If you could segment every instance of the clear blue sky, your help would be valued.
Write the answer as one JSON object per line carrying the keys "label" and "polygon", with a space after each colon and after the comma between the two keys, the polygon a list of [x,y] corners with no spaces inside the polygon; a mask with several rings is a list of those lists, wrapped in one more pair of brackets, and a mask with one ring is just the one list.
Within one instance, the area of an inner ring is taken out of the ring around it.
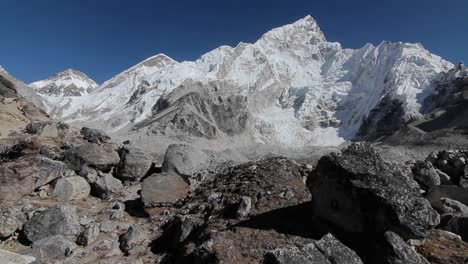
{"label": "clear blue sky", "polygon": [[344,48],[359,48],[368,42],[377,44],[384,40],[422,43],[427,49],[455,63],[461,60],[468,61],[468,0],[329,0],[325,1],[299,0],[276,1],[272,0],[203,1],[129,0],[0,0],[1,13],[0,18],[1,37],[0,42],[0,64],[18,78],[27,82],[45,78],[54,73],[71,67],[83,71],[98,82],[102,82],[144,59],[158,53],[164,53],[179,61],[196,59],[202,54],[224,44],[234,46],[240,41],[253,42],[270,29],[292,22],[309,14],[317,19],[328,40],[341,42]]}

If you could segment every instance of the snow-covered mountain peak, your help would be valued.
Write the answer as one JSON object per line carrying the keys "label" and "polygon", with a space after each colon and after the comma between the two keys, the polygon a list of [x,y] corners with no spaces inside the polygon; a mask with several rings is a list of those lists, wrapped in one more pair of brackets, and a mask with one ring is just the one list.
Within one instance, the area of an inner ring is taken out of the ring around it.
{"label": "snow-covered mountain peak", "polygon": [[155,67],[153,66],[159,67],[163,67],[169,64],[174,64],[178,62],[174,60],[168,56],[162,53],[160,53],[158,54],[148,58],[136,65],[138,68],[138,66]]}
{"label": "snow-covered mountain peak", "polygon": [[53,76],[48,78],[44,80],[34,82],[29,85],[34,88],[41,94],[49,96],[80,96],[88,93],[95,89],[98,85],[95,81],[90,78],[84,73],[80,71],[73,69],[68,69],[58,73]]}
{"label": "snow-covered mountain peak", "polygon": [[326,39],[318,24],[315,19],[314,19],[309,15],[291,24],[276,28],[271,30],[263,35],[257,42],[258,44],[267,46],[272,45],[285,45],[286,47],[298,45],[306,45],[310,44],[314,45],[318,45],[321,43],[326,42]]}

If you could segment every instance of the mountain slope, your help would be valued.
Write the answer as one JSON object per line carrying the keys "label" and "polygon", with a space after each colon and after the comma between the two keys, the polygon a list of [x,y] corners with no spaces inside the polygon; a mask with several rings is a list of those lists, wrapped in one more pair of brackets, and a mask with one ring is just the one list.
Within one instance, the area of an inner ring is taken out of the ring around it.
{"label": "mountain slope", "polygon": [[95,81],[91,79],[85,74],[79,71],[73,69],[69,69],[52,76],[45,80],[37,81],[30,84],[31,87],[35,88],[38,93],[50,96],[80,96],[88,93],[98,86],[98,85]]}
{"label": "mountain slope", "polygon": [[[177,62],[163,54],[159,54],[140,63],[116,76],[91,92],[80,97],[47,98],[55,107],[50,111],[54,116],[73,123],[95,126],[117,134],[123,131],[141,136],[150,136],[161,133],[161,129],[152,129],[151,126],[179,128],[163,132],[165,136],[207,137],[197,129],[203,127],[198,123],[198,128],[184,129],[182,125],[173,123],[188,119],[194,113],[186,111],[186,104],[170,98],[198,91],[200,87],[212,93],[211,98],[227,98],[233,95],[244,96],[248,120],[243,130],[236,130],[235,135],[242,136],[256,142],[277,143],[300,146],[305,144],[334,145],[360,136],[364,133],[373,133],[380,124],[379,120],[394,120],[398,125],[421,117],[421,107],[424,100],[434,89],[433,81],[440,73],[448,71],[453,65],[426,50],[419,44],[383,42],[377,46],[368,44],[357,50],[345,49],[338,43],[328,42],[314,19],[308,16],[294,23],[269,31],[253,44],[241,43],[235,47],[222,46],[201,56],[197,61]],[[214,137],[219,139],[235,136],[223,133],[217,122],[212,122],[198,113],[196,119],[201,118],[211,124]],[[385,102],[392,102],[399,106],[401,115],[392,119],[383,114],[391,110],[394,105]],[[179,118],[161,118],[166,107],[177,109]],[[208,104],[211,108],[218,103],[210,99]],[[235,109],[240,106],[226,103]],[[218,110],[225,114],[231,110],[225,110]],[[169,104],[161,109],[162,102]],[[210,86],[217,87],[212,92]]]}

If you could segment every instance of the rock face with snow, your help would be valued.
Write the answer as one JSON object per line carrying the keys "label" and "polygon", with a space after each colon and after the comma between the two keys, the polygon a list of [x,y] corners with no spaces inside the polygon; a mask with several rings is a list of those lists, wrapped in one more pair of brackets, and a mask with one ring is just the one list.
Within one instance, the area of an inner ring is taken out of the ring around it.
{"label": "rock face with snow", "polygon": [[30,86],[36,89],[38,93],[45,95],[52,96],[80,96],[88,93],[98,86],[98,84],[87,76],[87,75],[79,71],[72,69],[68,69],[53,76],[47,79],[31,83]]}
{"label": "rock face with snow", "polygon": [[313,144],[318,145],[336,145],[348,139],[388,134],[407,122],[421,117],[421,107],[424,100],[434,89],[433,81],[440,73],[448,71],[453,65],[423,48],[420,44],[382,42],[376,46],[369,44],[356,50],[342,48],[339,43],[328,42],[314,19],[308,16],[298,21],[269,31],[253,44],[241,43],[235,47],[223,46],[205,54],[195,61],[177,62],[163,54],[156,55],[119,74],[95,89],[84,88],[80,97],[65,96],[59,99],[53,92],[43,96],[49,104],[49,110],[54,116],[72,123],[84,124],[113,132],[142,133],[138,135],[188,136],[216,139],[243,135],[254,141],[268,143],[281,143],[289,145]]}

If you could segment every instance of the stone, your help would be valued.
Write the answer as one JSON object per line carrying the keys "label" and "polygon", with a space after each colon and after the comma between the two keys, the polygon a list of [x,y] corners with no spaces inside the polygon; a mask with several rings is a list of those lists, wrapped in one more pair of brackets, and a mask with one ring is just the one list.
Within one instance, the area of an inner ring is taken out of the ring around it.
{"label": "stone", "polygon": [[99,175],[97,171],[94,169],[87,166],[83,166],[81,170],[79,171],[78,175],[79,175],[86,179],[86,181],[90,184],[91,184],[95,183],[98,178]]}
{"label": "stone", "polygon": [[87,246],[93,243],[98,237],[100,233],[100,230],[98,225],[96,224],[91,224],[85,228],[80,234],[77,238],[77,243],[78,245]]}
{"label": "stone", "polygon": [[88,140],[89,142],[96,143],[106,143],[110,142],[111,138],[104,132],[100,130],[86,127],[82,127],[81,131],[80,129],[80,134],[82,135],[84,139]]}
{"label": "stone", "polygon": [[293,246],[285,248],[280,248],[266,252],[262,264],[303,264],[307,263],[322,264],[332,264],[320,251],[312,242],[302,247]]}
{"label": "stone", "polygon": [[462,216],[467,216],[468,218],[468,206],[465,205],[455,200],[450,199],[445,197],[441,198],[440,199],[442,205],[441,208],[442,209],[441,213],[444,214],[448,214]]}
{"label": "stone", "polygon": [[239,204],[238,211],[237,209],[237,214],[238,218],[244,218],[248,216],[252,205],[252,200],[251,198],[247,196],[243,196],[240,201]]}
{"label": "stone", "polygon": [[440,181],[442,185],[449,185],[453,184],[451,180],[450,176],[449,176],[445,173],[442,171],[438,169],[436,169],[436,171],[438,174]]}
{"label": "stone", "polygon": [[307,185],[313,197],[312,202],[313,213],[335,224],[346,232],[367,233],[376,233],[392,230],[406,239],[425,236],[427,230],[439,224],[440,220],[438,213],[432,208],[428,201],[421,197],[419,186],[412,178],[411,172],[406,167],[384,161],[381,155],[368,143],[355,143],[337,153],[332,153],[321,158],[313,172],[308,176]]}
{"label": "stone", "polygon": [[43,211],[36,213],[30,220],[25,223],[23,230],[25,236],[28,240],[33,242],[44,238],[56,235],[61,235],[71,240],[75,241],[76,238],[81,231],[81,226],[79,222],[79,218],[77,214],[77,210],[75,206],[67,205],[61,205],[59,206],[51,207]]}
{"label": "stone", "polygon": [[17,230],[21,228],[23,224],[27,221],[27,216],[23,213],[21,209],[17,207],[12,207],[14,208],[10,208],[0,215],[0,238],[6,238],[10,236],[16,232]]}
{"label": "stone", "polygon": [[120,219],[124,218],[125,214],[125,204],[124,204],[120,202],[114,202],[111,207],[111,210],[110,219]]}
{"label": "stone", "polygon": [[55,263],[54,259],[55,260],[62,259],[72,254],[72,253],[77,247],[77,245],[63,236],[61,235],[54,235],[35,241],[32,245],[31,255],[37,258],[37,263]]}
{"label": "stone", "polygon": [[162,172],[175,172],[181,175],[186,178],[190,178],[194,173],[200,170],[207,165],[208,155],[202,151],[190,146],[181,144],[173,144],[168,147],[166,151],[162,168]]}
{"label": "stone", "polygon": [[427,190],[433,186],[442,184],[439,175],[436,170],[433,166],[429,161],[419,161],[414,164],[412,170],[414,178],[420,185],[423,190]]}
{"label": "stone", "polygon": [[101,198],[102,199],[109,199],[115,194],[120,193],[120,192],[123,188],[121,181],[113,177],[112,175],[108,174],[104,174],[98,178],[94,184],[92,184],[92,190],[93,194]]}
{"label": "stone", "polygon": [[139,181],[145,176],[146,176],[153,164],[153,158],[139,149],[126,146],[119,148],[120,162],[116,168],[115,175],[119,178],[123,180],[135,181]]}
{"label": "stone", "polygon": [[327,234],[314,244],[320,251],[331,263],[336,264],[362,264],[362,262],[358,255],[352,250],[347,247],[338,240],[331,234]]}
{"label": "stone", "polygon": [[189,185],[182,177],[178,175],[173,172],[171,173],[166,172],[164,173],[157,173],[152,175],[145,179],[142,183],[142,188],[141,195],[142,201],[145,207],[152,207],[164,205],[171,205],[175,203],[181,199],[186,195],[189,190]]}
{"label": "stone", "polygon": [[64,159],[66,163],[70,165],[75,171],[80,171],[85,164],[90,167],[105,172],[109,172],[113,167],[119,163],[120,159],[119,155],[115,150],[113,144],[107,144],[99,145],[91,143],[85,143],[77,146],[73,146],[69,149],[65,151],[64,155]]}
{"label": "stone", "polygon": [[136,225],[131,225],[133,226],[130,226],[126,233],[120,236],[119,241],[120,245],[120,249],[126,254],[128,255],[132,255],[139,252],[135,252],[134,249],[135,249],[139,250],[138,246],[143,245],[146,239],[147,242],[148,237],[141,228]]}
{"label": "stone", "polygon": [[468,207],[468,193],[465,188],[453,185],[441,185],[439,186],[435,186],[430,189],[426,195],[426,199],[430,202],[432,206],[439,211],[443,212],[444,208],[442,203],[441,198],[448,198],[452,200],[458,201]]}
{"label": "stone", "polygon": [[408,263],[415,264],[430,264],[424,257],[420,255],[412,248],[399,236],[393,232],[388,231],[384,233],[386,244],[386,253],[385,259],[386,257],[386,263],[391,264],[404,264]]}
{"label": "stone", "polygon": [[31,256],[17,254],[17,253],[10,252],[2,249],[0,249],[0,259],[2,263],[11,264],[28,264],[32,263],[36,261],[36,258]]}
{"label": "stone", "polygon": [[54,122],[40,121],[36,121],[38,122],[33,122],[28,124],[26,127],[26,132],[30,134],[41,135],[39,136],[50,137],[58,137],[59,133],[57,128],[57,124]]}
{"label": "stone", "polygon": [[292,246],[286,248],[282,248],[269,251],[264,255],[263,263],[268,264],[290,264],[288,263],[297,264],[307,263],[328,264],[364,264],[356,253],[344,245],[331,234],[327,234],[318,241],[304,245]]}
{"label": "stone", "polygon": [[67,201],[73,200],[84,199],[88,197],[90,193],[91,188],[87,181],[83,178],[79,176],[74,176],[72,177],[62,178],[58,180],[55,186],[54,192],[54,196]]}
{"label": "stone", "polygon": [[47,184],[61,177],[66,170],[66,164],[60,161],[51,160],[51,159],[43,157],[38,157],[35,167],[35,176],[34,174],[35,181],[35,188],[38,188]]}

